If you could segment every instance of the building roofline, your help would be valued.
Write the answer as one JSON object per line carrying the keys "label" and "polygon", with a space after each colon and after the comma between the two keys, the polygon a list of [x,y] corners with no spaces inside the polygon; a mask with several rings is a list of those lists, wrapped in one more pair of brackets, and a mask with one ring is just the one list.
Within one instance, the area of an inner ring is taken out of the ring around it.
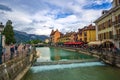
{"label": "building roofline", "polygon": [[113,8],[112,8],[109,10],[108,11],[106,14],[104,14],[100,17],[93,22],[96,23],[110,14],[115,11],[119,9],[120,9],[120,6],[118,6]]}

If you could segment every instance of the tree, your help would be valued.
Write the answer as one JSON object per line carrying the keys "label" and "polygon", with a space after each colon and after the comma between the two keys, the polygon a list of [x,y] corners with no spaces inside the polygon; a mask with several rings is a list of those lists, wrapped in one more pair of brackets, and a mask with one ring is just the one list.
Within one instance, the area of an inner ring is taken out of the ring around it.
{"label": "tree", "polygon": [[26,43],[30,44],[34,44],[43,43],[41,40],[37,39],[29,41]]}
{"label": "tree", "polygon": [[14,33],[12,23],[11,19],[10,21],[9,19],[6,23],[6,25],[4,29],[3,34],[4,34],[6,38],[5,43],[9,45],[9,44],[17,42],[16,41],[14,37]]}

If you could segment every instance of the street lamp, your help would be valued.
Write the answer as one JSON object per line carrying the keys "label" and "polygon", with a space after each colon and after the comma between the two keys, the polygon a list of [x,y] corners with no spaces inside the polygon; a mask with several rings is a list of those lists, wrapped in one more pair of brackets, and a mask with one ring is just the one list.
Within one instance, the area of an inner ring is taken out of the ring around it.
{"label": "street lamp", "polygon": [[0,64],[2,64],[2,32],[4,28],[4,26],[1,22],[0,25]]}

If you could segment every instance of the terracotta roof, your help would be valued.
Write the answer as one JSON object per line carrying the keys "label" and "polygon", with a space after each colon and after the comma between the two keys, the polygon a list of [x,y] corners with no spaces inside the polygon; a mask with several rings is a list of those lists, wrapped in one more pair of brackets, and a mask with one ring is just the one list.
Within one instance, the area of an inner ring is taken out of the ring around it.
{"label": "terracotta roof", "polygon": [[95,25],[94,27],[91,23],[87,28],[87,29],[92,30],[96,29],[95,28]]}
{"label": "terracotta roof", "polygon": [[69,37],[73,34],[75,34],[75,32],[68,32],[63,36],[68,37]]}
{"label": "terracotta roof", "polygon": [[78,30],[77,34],[82,34],[82,31],[89,30],[95,30],[95,25],[94,27],[91,23],[90,25],[83,27],[85,28],[78,29]]}

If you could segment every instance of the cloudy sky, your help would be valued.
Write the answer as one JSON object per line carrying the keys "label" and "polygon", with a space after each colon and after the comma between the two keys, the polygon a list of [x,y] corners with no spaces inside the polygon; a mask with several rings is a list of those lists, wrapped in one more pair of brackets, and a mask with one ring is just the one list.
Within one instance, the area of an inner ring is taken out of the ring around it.
{"label": "cloudy sky", "polygon": [[90,24],[99,17],[101,16],[101,11],[105,9],[106,10],[110,9],[112,0],[0,0],[0,22],[3,22],[4,25],[8,19],[11,20],[12,20],[14,29],[32,34],[45,35],[49,35],[52,29],[56,30],[57,29],[62,32],[65,33],[65,32],[76,31],[79,29],[77,28],[82,28],[85,26]]}

